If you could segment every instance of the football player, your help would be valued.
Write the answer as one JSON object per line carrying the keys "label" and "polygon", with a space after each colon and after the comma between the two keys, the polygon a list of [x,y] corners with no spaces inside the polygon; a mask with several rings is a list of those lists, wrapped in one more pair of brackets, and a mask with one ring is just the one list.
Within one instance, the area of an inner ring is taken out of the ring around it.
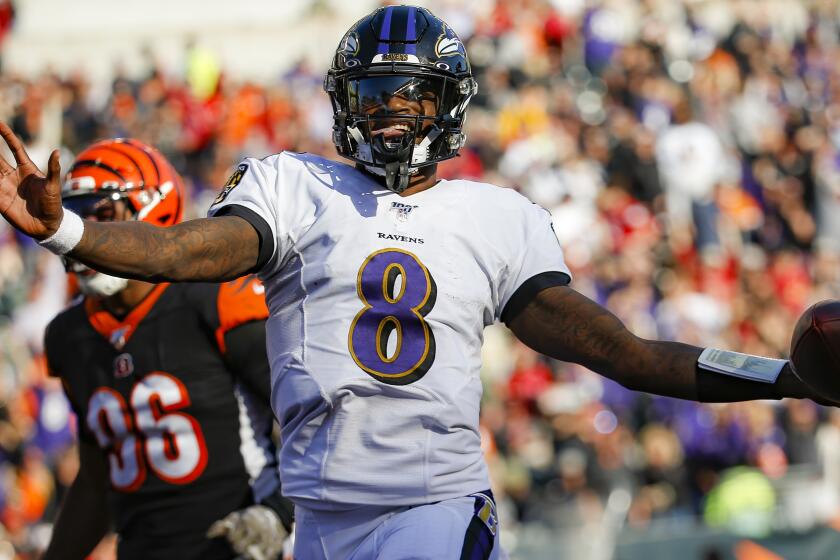
{"label": "football player", "polygon": [[[68,257],[66,267],[75,274],[83,297],[55,318],[47,328],[45,349],[50,372],[60,378],[79,421],[80,469],[55,521],[52,541],[44,558],[84,559],[113,524],[119,536],[119,559],[229,559],[239,554],[258,560],[276,558],[291,521],[292,507],[280,496],[269,399],[269,368],[265,351],[265,321],[267,314],[261,282],[250,275],[228,284],[152,284],[98,273]],[[180,222],[183,211],[182,180],[159,152],[135,140],[121,139],[98,142],[80,153],[66,177],[61,194],[65,206],[95,222],[137,222],[169,227]]]}
{"label": "football player", "polygon": [[334,106],[333,140],[339,153],[352,161],[350,166],[308,154],[286,153],[241,162],[205,217],[163,229],[144,223],[85,223],[59,203],[59,158],[53,153],[45,176],[28,157],[19,139],[4,124],[0,130],[18,165],[0,162],[0,211],[13,225],[46,247],[102,271],[156,282],[226,280],[255,271],[263,280],[270,312],[267,326],[272,382],[272,403],[282,431],[280,465],[285,493],[296,504],[296,559],[498,558],[498,521],[479,439],[480,355],[484,327],[499,318],[527,345],[556,359],[577,362],[633,389],[699,401],[716,401],[813,396],[785,361],[739,360],[731,354],[679,343],[647,340],[634,336],[611,313],[569,287],[571,278],[547,212],[511,190],[471,181],[437,179],[436,163],[455,156],[464,142],[463,126],[466,107],[477,89],[463,44],[449,27],[424,8],[388,5],[359,20],[341,40],[324,84]]}

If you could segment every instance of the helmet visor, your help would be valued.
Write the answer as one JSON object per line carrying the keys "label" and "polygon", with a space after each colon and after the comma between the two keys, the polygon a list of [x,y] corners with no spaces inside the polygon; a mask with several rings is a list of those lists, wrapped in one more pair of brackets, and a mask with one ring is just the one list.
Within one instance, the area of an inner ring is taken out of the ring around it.
{"label": "helmet visor", "polygon": [[62,205],[75,213],[84,219],[94,220],[102,222],[114,221],[117,217],[117,201],[121,198],[119,194],[110,193],[106,194],[89,194],[62,198]]}
{"label": "helmet visor", "polygon": [[424,77],[388,74],[381,76],[371,76],[348,80],[348,98],[350,113],[356,116],[381,116],[385,115],[406,116],[436,117],[450,110],[455,100],[455,89],[445,78],[436,76]]}

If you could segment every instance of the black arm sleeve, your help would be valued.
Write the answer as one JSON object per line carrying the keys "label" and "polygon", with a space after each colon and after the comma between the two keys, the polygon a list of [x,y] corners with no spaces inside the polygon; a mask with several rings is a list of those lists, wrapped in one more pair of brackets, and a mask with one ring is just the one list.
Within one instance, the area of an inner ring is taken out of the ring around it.
{"label": "black arm sleeve", "polygon": [[504,324],[509,325],[512,320],[534,299],[539,292],[547,288],[555,286],[565,286],[570,284],[571,280],[570,276],[563,272],[555,271],[541,273],[526,280],[514,293],[502,311],[500,319]]}
{"label": "black arm sleeve", "polygon": [[62,375],[60,356],[73,356],[72,348],[68,348],[61,334],[65,327],[62,314],[51,321],[45,329],[44,340],[44,353],[47,364],[48,375],[60,379],[66,397],[74,414],[77,418],[78,436],[80,440],[94,446],[98,445],[95,437],[88,427],[78,401],[75,398],[70,381]]}
{"label": "black arm sleeve", "polygon": [[696,370],[697,401],[709,403],[742,401],[760,399],[781,399],[784,395],[779,393],[778,383],[766,383],[744,379],[707,370],[698,364]]}
{"label": "black arm sleeve", "polygon": [[224,336],[226,349],[225,361],[240,381],[258,397],[263,404],[270,407],[270,369],[267,357],[266,346],[265,321],[252,321],[229,330]]}
{"label": "black arm sleeve", "polygon": [[243,206],[234,204],[230,204],[219,209],[214,215],[217,216],[237,216],[248,221],[258,234],[260,241],[258,260],[251,272],[258,272],[270,259],[274,252],[275,244],[271,229],[264,219],[258,214],[252,210]]}

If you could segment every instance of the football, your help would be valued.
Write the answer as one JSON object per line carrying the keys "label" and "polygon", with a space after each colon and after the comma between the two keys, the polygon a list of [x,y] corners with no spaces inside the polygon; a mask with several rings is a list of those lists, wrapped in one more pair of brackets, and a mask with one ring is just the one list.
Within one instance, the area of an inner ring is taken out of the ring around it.
{"label": "football", "polygon": [[834,401],[840,401],[840,300],[825,300],[817,303],[806,310],[799,319],[794,329],[791,342],[790,357],[794,370],[800,379],[820,394]]}

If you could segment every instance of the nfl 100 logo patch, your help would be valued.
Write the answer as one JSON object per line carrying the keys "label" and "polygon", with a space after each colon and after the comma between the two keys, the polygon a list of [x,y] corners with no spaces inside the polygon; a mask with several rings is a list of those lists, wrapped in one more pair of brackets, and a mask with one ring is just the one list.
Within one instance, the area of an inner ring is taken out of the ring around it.
{"label": "nfl 100 logo patch", "polygon": [[412,211],[419,207],[416,205],[412,205],[399,202],[392,202],[389,212],[394,220],[400,223],[405,223],[409,218]]}

